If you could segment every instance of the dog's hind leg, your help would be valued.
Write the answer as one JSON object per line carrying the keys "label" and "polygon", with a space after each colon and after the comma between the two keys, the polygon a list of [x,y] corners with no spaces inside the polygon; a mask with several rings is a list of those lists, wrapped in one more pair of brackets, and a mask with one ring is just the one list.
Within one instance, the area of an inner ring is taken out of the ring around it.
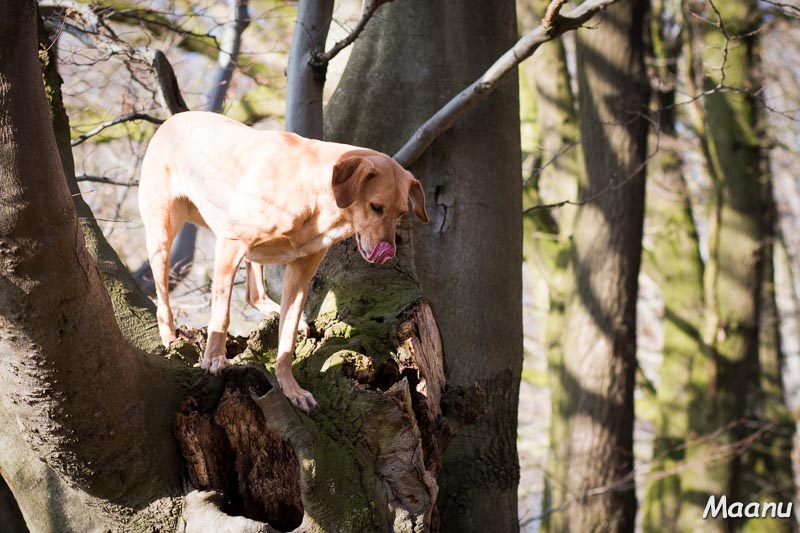
{"label": "dog's hind leg", "polygon": [[[270,298],[265,288],[264,269],[263,265],[246,260],[246,300],[249,305],[259,310],[265,315],[272,312],[276,312],[280,313],[280,305]],[[303,313],[298,325],[298,331],[304,334],[308,337],[310,334],[310,328],[305,313]]]}
{"label": "dog's hind leg", "polygon": [[226,357],[226,335],[229,324],[231,294],[234,281],[234,277],[239,265],[245,254],[246,250],[245,246],[239,241],[218,237],[215,248],[214,268],[212,284],[211,317],[208,328],[208,336],[206,348],[201,364],[201,368],[213,374],[217,374],[230,364]]}
{"label": "dog's hind leg", "polygon": [[173,240],[183,222],[168,201],[159,206],[149,205],[141,207],[143,220],[146,232],[146,243],[147,251],[157,295],[157,317],[159,332],[163,344],[168,347],[170,342],[175,340],[175,333],[173,317],[169,302],[169,274],[170,252]]}

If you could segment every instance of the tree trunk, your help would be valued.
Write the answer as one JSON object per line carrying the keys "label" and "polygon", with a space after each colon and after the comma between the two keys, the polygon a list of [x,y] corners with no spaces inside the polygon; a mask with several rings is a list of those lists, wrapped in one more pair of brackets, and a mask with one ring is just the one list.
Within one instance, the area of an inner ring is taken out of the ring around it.
{"label": "tree trunk", "polygon": [[[432,223],[414,228],[416,267],[424,293],[430,298],[442,331],[447,356],[448,388],[480,385],[486,392],[491,414],[458,434],[445,455],[439,499],[442,528],[448,531],[474,530],[513,531],[519,527],[516,510],[518,476],[515,427],[522,354],[521,329],[519,132],[517,90],[515,79],[467,114],[432,145],[425,155],[410,168],[424,186]],[[328,107],[329,138],[365,145],[391,153],[402,146],[411,133],[450,97],[478,77],[492,61],[513,44],[516,31],[513,1],[486,3],[478,0],[454,3],[408,2],[387,4],[357,42],[344,76]]]}
{"label": "tree trunk", "polygon": [[563,342],[564,366],[561,378],[565,391],[563,403],[554,407],[553,422],[565,424],[570,440],[554,443],[556,459],[552,502],[560,511],[549,516],[548,529],[554,531],[633,531],[637,503],[632,485],[633,451],[633,396],[636,361],[636,309],[644,204],[644,165],[646,157],[647,127],[643,114],[646,110],[648,90],[644,69],[642,35],[647,2],[631,1],[611,6],[596,30],[578,33],[578,66],[580,131],[584,146],[586,177],[579,183],[581,199],[589,202],[579,209],[574,232],[572,259],[574,283],[567,305]]}
{"label": "tree trunk", "polygon": [[[737,501],[753,501],[754,496],[741,486],[742,479],[749,476],[736,449],[764,425],[746,423],[744,416],[753,414],[748,409],[758,395],[759,335],[761,288],[764,271],[764,211],[768,208],[764,200],[762,158],[757,131],[753,99],[746,91],[752,87],[754,31],[758,22],[757,4],[750,0],[736,0],[717,5],[723,26],[695,22],[702,43],[699,57],[703,65],[703,88],[710,91],[721,83],[744,91],[713,92],[704,99],[707,165],[715,181],[714,203],[709,233],[709,267],[706,273],[706,342],[712,350],[712,360],[707,379],[701,376],[698,383],[707,393],[706,409],[698,406],[690,412],[690,430],[699,435],[716,435],[686,449],[687,459],[698,464],[691,482],[685,489],[695,495],[693,504],[699,510],[711,494],[726,494]],[[729,519],[729,525],[719,524],[718,529],[743,526],[744,520]],[[707,5],[702,15],[716,21],[718,15]],[[724,451],[721,458],[711,462],[710,457],[719,455],[720,448]],[[735,46],[730,41],[730,36],[738,36]]]}
{"label": "tree trunk", "polygon": [[320,67],[312,67],[312,60],[315,55],[324,53],[325,44],[333,13],[334,0],[301,0],[298,5],[297,18],[291,46],[287,75],[286,130],[312,139],[321,139],[323,131],[323,91],[327,65]]}
{"label": "tree trunk", "polygon": [[[5,199],[0,211],[0,250],[2,339],[2,409],[18,422],[4,425],[4,432],[14,432],[61,477],[86,496],[84,501],[106,502],[90,512],[83,503],[81,513],[99,516],[109,524],[130,524],[143,519],[170,528],[179,510],[180,464],[170,431],[180,391],[172,383],[167,360],[147,358],[127,343],[114,319],[112,307],[98,271],[87,252],[58,155],[36,52],[35,3],[13,2],[0,24],[0,137],[0,183]],[[23,497],[26,477],[30,469],[10,468],[21,455],[2,455],[3,469],[25,516],[36,516],[32,498]]]}
{"label": "tree trunk", "polygon": [[106,240],[77,184],[71,144],[69,120],[64,109],[61,93],[62,79],[58,73],[56,44],[51,44],[53,37],[48,35],[40,20],[38,26],[39,49],[48,51],[39,55],[44,81],[44,85],[59,156],[69,190],[72,197],[87,249],[101,274],[106,291],[111,298],[118,324],[125,338],[141,350],[154,350],[161,342],[158,333],[154,304],[139,288],[127,268]]}

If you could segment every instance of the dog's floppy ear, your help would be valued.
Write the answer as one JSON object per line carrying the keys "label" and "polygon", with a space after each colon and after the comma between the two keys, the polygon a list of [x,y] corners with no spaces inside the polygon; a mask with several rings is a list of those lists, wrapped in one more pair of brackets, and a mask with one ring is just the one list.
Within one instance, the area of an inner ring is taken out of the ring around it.
{"label": "dog's floppy ear", "polygon": [[429,221],[425,205],[425,194],[419,181],[413,178],[412,179],[412,184],[409,190],[409,198],[411,201],[413,211],[418,219],[427,224]]}
{"label": "dog's floppy ear", "polygon": [[376,174],[376,170],[374,164],[368,159],[362,156],[354,155],[349,155],[341,158],[336,164],[333,169],[332,178],[332,187],[336,203],[339,208],[347,208],[355,201],[362,186],[365,181]]}

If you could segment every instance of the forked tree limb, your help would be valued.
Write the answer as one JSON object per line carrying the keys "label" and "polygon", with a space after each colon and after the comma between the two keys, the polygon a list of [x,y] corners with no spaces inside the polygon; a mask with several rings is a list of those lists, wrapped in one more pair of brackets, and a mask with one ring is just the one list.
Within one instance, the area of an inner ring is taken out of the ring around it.
{"label": "forked tree limb", "polygon": [[329,50],[323,53],[319,53],[311,56],[309,65],[315,68],[326,67],[330,61],[344,49],[353,43],[363,31],[369,21],[373,16],[381,5],[391,2],[393,0],[368,0],[364,6],[362,17],[350,33],[343,39],[339,41]]}
{"label": "forked tree limb", "polygon": [[393,157],[403,166],[407,167],[414,163],[441,134],[450,128],[461,115],[475,104],[490,95],[510,73],[514,71],[518,64],[529,57],[543,44],[571,30],[577,29],[599,12],[621,0],[588,0],[565,15],[560,15],[560,9],[566,0],[552,0],[542,24],[527,33],[510,49],[505,53],[478,79],[454,97],[414,132],[412,136]]}

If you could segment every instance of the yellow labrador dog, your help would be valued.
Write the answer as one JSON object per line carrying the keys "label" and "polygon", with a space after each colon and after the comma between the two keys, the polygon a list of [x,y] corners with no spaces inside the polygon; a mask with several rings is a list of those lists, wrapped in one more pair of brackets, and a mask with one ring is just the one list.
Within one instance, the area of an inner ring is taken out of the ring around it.
{"label": "yellow labrador dog", "polygon": [[300,387],[293,376],[291,364],[298,327],[311,280],[330,246],[355,234],[358,250],[369,263],[384,264],[394,256],[396,223],[408,209],[409,199],[415,216],[428,223],[423,190],[418,181],[389,156],[375,151],[348,145],[306,139],[291,133],[256,130],[220,115],[206,112],[183,112],[163,123],[150,143],[143,161],[138,203],[146,231],[146,245],[157,291],[157,313],[160,336],[166,346],[176,337],[169,301],[168,282],[169,256],[173,238],[186,220],[211,229],[216,237],[208,343],[200,366],[214,375],[229,365],[224,352],[231,294],[235,271],[244,258],[256,265],[248,265],[248,301],[261,309],[268,308],[261,264],[286,264],[280,308],[279,347],[275,370],[281,390],[296,407],[307,412],[317,405],[312,395]]}

